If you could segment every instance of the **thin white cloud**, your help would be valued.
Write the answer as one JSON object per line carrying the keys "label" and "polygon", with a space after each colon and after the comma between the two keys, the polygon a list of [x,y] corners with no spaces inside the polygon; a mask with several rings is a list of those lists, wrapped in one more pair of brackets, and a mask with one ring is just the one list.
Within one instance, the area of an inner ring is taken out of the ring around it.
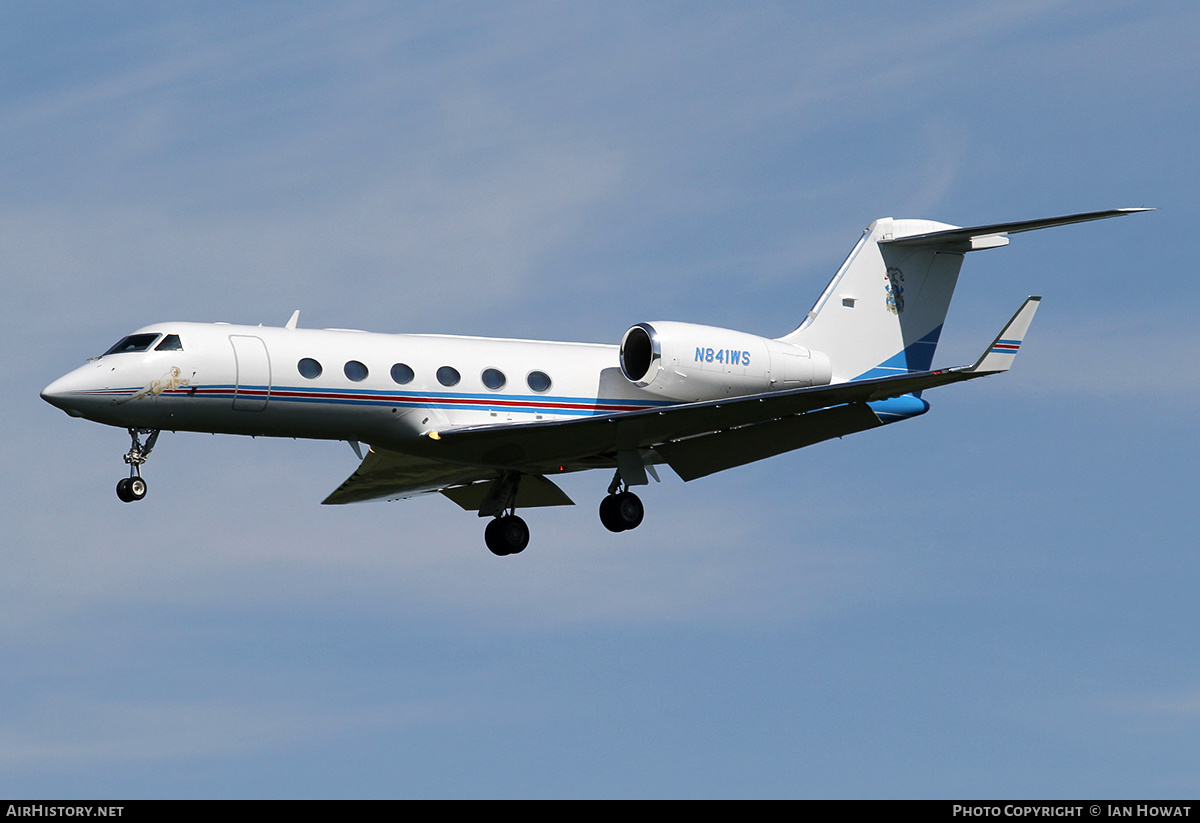
{"label": "thin white cloud", "polygon": [[226,697],[165,702],[84,700],[72,698],[62,701],[47,699],[26,707],[22,719],[0,720],[0,766],[11,771],[50,767],[62,771],[97,764],[149,762],[182,758],[222,756],[281,750],[337,735],[426,726],[452,719],[459,722],[475,713],[470,707],[447,700],[377,705],[346,709],[289,700],[243,701]]}
{"label": "thin white cloud", "polygon": [[1193,324],[1165,313],[1151,316],[1128,315],[1096,322],[1077,318],[1059,318],[1057,322],[1037,329],[1037,356],[1021,363],[1021,380],[1043,394],[1078,399],[1124,398],[1132,401],[1162,403],[1170,405],[1194,405],[1200,392],[1200,373],[1195,366],[1200,360],[1200,334]]}
{"label": "thin white cloud", "polygon": [[[529,513],[535,539],[522,557],[495,559],[483,548],[482,521],[437,495],[396,503],[324,508],[314,491],[333,488],[354,463],[347,447],[343,469],[325,448],[323,456],[283,441],[239,448],[240,439],[183,437],[161,440],[148,471],[155,494],[137,510],[117,503],[110,492],[117,464],[101,463],[59,490],[30,490],[45,501],[76,499],[77,517],[26,524],[12,536],[15,545],[38,547],[34,558],[22,552],[1,560],[6,619],[1,629],[11,643],[47,642],[62,630],[75,634],[93,611],[176,608],[287,611],[304,602],[321,611],[336,602],[345,613],[402,613],[472,621],[477,614],[489,631],[502,626],[558,631],[572,625],[751,623],[822,618],[894,588],[899,574],[886,554],[812,538],[813,529],[841,510],[829,500],[806,527],[779,532],[770,526],[778,517],[771,499],[739,501],[740,518],[728,518],[720,501],[730,493],[721,485],[685,486],[673,477],[645,493],[654,510],[636,534],[612,535],[600,526],[593,509],[603,490],[599,477],[570,477],[567,487],[580,506]],[[91,524],[115,518],[124,525],[95,536]],[[240,467],[235,477],[224,476],[227,450]]]}

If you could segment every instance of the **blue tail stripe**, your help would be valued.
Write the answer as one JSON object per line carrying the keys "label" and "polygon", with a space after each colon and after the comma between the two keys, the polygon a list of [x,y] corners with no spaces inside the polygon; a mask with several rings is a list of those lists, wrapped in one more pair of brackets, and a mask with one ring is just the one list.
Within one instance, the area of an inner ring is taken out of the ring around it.
{"label": "blue tail stripe", "polygon": [[943,326],[940,325],[895,355],[853,379],[858,380],[889,376],[899,373],[915,371],[925,371],[930,369],[937,344]]}

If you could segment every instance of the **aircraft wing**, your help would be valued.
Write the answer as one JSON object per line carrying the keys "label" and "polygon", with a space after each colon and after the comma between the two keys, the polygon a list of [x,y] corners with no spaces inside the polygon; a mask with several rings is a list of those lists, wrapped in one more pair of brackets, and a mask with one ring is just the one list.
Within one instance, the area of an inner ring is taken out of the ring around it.
{"label": "aircraft wing", "polygon": [[[453,464],[415,455],[372,447],[356,471],[322,502],[326,504],[341,504],[376,500],[405,498],[479,480],[489,475],[476,467]],[[499,476],[493,470],[490,476]]]}
{"label": "aircraft wing", "polygon": [[[511,472],[540,476],[590,468],[616,467],[620,455],[652,449],[686,480],[885,423],[887,405],[868,405],[1008,370],[1039,305],[1040,297],[1030,297],[973,365],[904,374],[821,386],[576,419],[466,427],[441,431],[399,444],[373,447],[356,473],[323,502],[333,504],[409,496],[494,479]],[[907,403],[924,404],[917,396]],[[552,501],[532,505],[556,505]]]}
{"label": "aircraft wing", "polygon": [[[359,467],[344,483],[324,500],[323,504],[342,504],[375,500],[398,499],[439,491],[467,510],[478,510],[484,499],[490,482],[505,474],[501,468],[447,462],[388,449],[372,447]],[[557,505],[571,505],[572,501],[552,482],[542,477],[532,477],[525,480],[518,489],[515,501],[522,508]]]}

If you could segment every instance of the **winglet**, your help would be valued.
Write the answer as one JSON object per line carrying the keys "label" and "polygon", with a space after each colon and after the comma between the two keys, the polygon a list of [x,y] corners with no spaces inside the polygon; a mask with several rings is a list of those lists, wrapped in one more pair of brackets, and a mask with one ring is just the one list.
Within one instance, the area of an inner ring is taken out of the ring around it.
{"label": "winglet", "polygon": [[1009,370],[1030,326],[1041,300],[1041,296],[1030,296],[1003,329],[984,353],[971,367],[963,369],[964,372],[982,374],[997,373]]}
{"label": "winglet", "polygon": [[289,320],[285,325],[285,329],[294,330],[297,326],[298,319],[300,314],[300,310],[296,309]]}

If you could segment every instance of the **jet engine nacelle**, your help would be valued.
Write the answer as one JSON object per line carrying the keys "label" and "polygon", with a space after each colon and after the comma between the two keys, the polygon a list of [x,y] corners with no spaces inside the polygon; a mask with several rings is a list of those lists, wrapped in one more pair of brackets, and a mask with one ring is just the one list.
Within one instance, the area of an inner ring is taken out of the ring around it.
{"label": "jet engine nacelle", "polygon": [[828,384],[831,379],[830,361],[825,354],[802,347],[733,330],[685,323],[657,322],[635,324],[623,336],[620,349],[621,370],[625,377],[637,386],[674,400],[699,401]]}

